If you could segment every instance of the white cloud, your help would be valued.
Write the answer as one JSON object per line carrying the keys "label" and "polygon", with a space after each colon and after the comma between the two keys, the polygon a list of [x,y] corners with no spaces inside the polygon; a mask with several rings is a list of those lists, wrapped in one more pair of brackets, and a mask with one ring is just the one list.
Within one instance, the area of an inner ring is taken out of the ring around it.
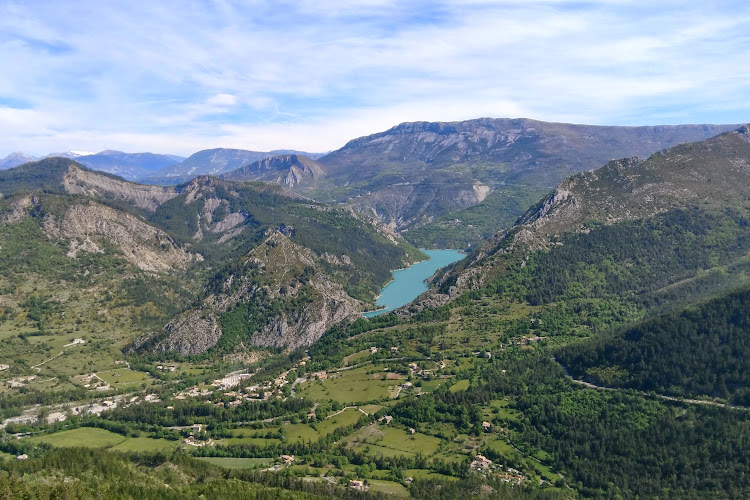
{"label": "white cloud", "polygon": [[217,94],[207,99],[206,104],[219,107],[229,107],[234,105],[238,102],[235,96],[228,94]]}
{"label": "white cloud", "polygon": [[402,121],[463,119],[481,116],[524,116],[540,119],[597,123],[652,124],[662,122],[746,122],[750,105],[750,7],[744,2],[694,4],[669,0],[658,2],[612,0],[588,4],[561,0],[404,2],[387,0],[274,2],[270,1],[187,3],[171,0],[147,3],[86,1],[77,3],[35,2],[33,6],[0,0],[0,55],[6,77],[0,80],[0,154],[21,149],[40,155],[52,150],[110,148],[188,153],[200,147],[227,145],[257,149],[290,148],[320,151],[337,147],[354,137],[382,130]]}

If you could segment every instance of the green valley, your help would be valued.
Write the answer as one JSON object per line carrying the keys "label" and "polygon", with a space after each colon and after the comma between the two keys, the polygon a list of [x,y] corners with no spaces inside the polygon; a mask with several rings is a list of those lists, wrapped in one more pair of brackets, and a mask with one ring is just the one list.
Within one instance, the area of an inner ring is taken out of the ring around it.
{"label": "green valley", "polygon": [[[4,199],[2,294],[4,387],[0,399],[6,433],[0,450],[8,455],[0,470],[29,469],[7,488],[37,492],[48,460],[63,475],[81,444],[116,470],[131,470],[136,484],[156,478],[188,497],[223,488],[275,488],[292,498],[408,496],[415,498],[464,498],[480,490],[488,498],[744,497],[750,493],[743,444],[748,437],[746,338],[750,243],[747,128],[666,150],[646,160],[621,160],[570,178],[529,209],[514,226],[491,237],[463,260],[434,276],[432,289],[408,306],[368,319],[361,315],[392,270],[419,259],[420,252],[388,230],[358,214],[316,203],[275,186],[202,178],[174,189],[125,184],[69,164],[77,180],[62,189],[45,180],[45,191],[27,192],[31,181],[16,182],[22,191]],[[82,222],[81,210],[122,229],[116,232]],[[131,491],[113,478],[106,484],[115,491]],[[84,474],[78,488],[93,488]]]}

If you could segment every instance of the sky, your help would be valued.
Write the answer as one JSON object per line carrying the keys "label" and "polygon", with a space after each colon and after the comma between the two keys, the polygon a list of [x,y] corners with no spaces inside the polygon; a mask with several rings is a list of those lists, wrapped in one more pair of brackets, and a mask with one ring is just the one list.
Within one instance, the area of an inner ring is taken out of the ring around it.
{"label": "sky", "polygon": [[554,0],[423,0],[177,1],[0,1],[0,157],[17,150],[37,156],[64,150],[150,152],[188,155],[203,148],[226,147],[263,151],[282,149],[322,152],[338,149],[351,139],[382,131],[404,121],[451,121],[485,117],[523,117],[549,121],[610,125],[645,125],[691,123],[744,123],[750,121],[750,1],[599,0],[594,2]]}

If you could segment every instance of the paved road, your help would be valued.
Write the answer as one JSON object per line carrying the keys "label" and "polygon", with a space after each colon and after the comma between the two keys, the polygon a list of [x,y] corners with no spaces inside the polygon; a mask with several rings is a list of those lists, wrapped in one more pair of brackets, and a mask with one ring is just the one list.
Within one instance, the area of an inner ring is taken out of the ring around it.
{"label": "paved road", "polygon": [[[640,391],[635,391],[639,394],[645,396],[654,396],[666,400],[684,403],[720,407],[737,410],[747,411],[748,408],[728,404],[710,400],[704,400],[684,398]],[[573,378],[565,367],[561,364],[566,377],[573,382],[591,389],[611,391],[619,390],[616,388],[601,386]]]}

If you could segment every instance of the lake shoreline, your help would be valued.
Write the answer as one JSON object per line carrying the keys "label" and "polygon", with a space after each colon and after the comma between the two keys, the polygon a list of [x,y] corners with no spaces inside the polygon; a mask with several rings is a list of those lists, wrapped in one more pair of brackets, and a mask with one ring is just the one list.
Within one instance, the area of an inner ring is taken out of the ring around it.
{"label": "lake shoreline", "polygon": [[[460,250],[450,249],[431,250],[419,249],[427,255],[428,259],[416,262],[408,267],[392,271],[393,279],[383,286],[380,293],[376,299],[376,306],[381,306],[377,309],[361,313],[364,317],[369,318],[395,310],[411,302],[428,289],[427,280],[442,268],[465,258],[466,253]],[[394,289],[395,284],[399,285]]]}

